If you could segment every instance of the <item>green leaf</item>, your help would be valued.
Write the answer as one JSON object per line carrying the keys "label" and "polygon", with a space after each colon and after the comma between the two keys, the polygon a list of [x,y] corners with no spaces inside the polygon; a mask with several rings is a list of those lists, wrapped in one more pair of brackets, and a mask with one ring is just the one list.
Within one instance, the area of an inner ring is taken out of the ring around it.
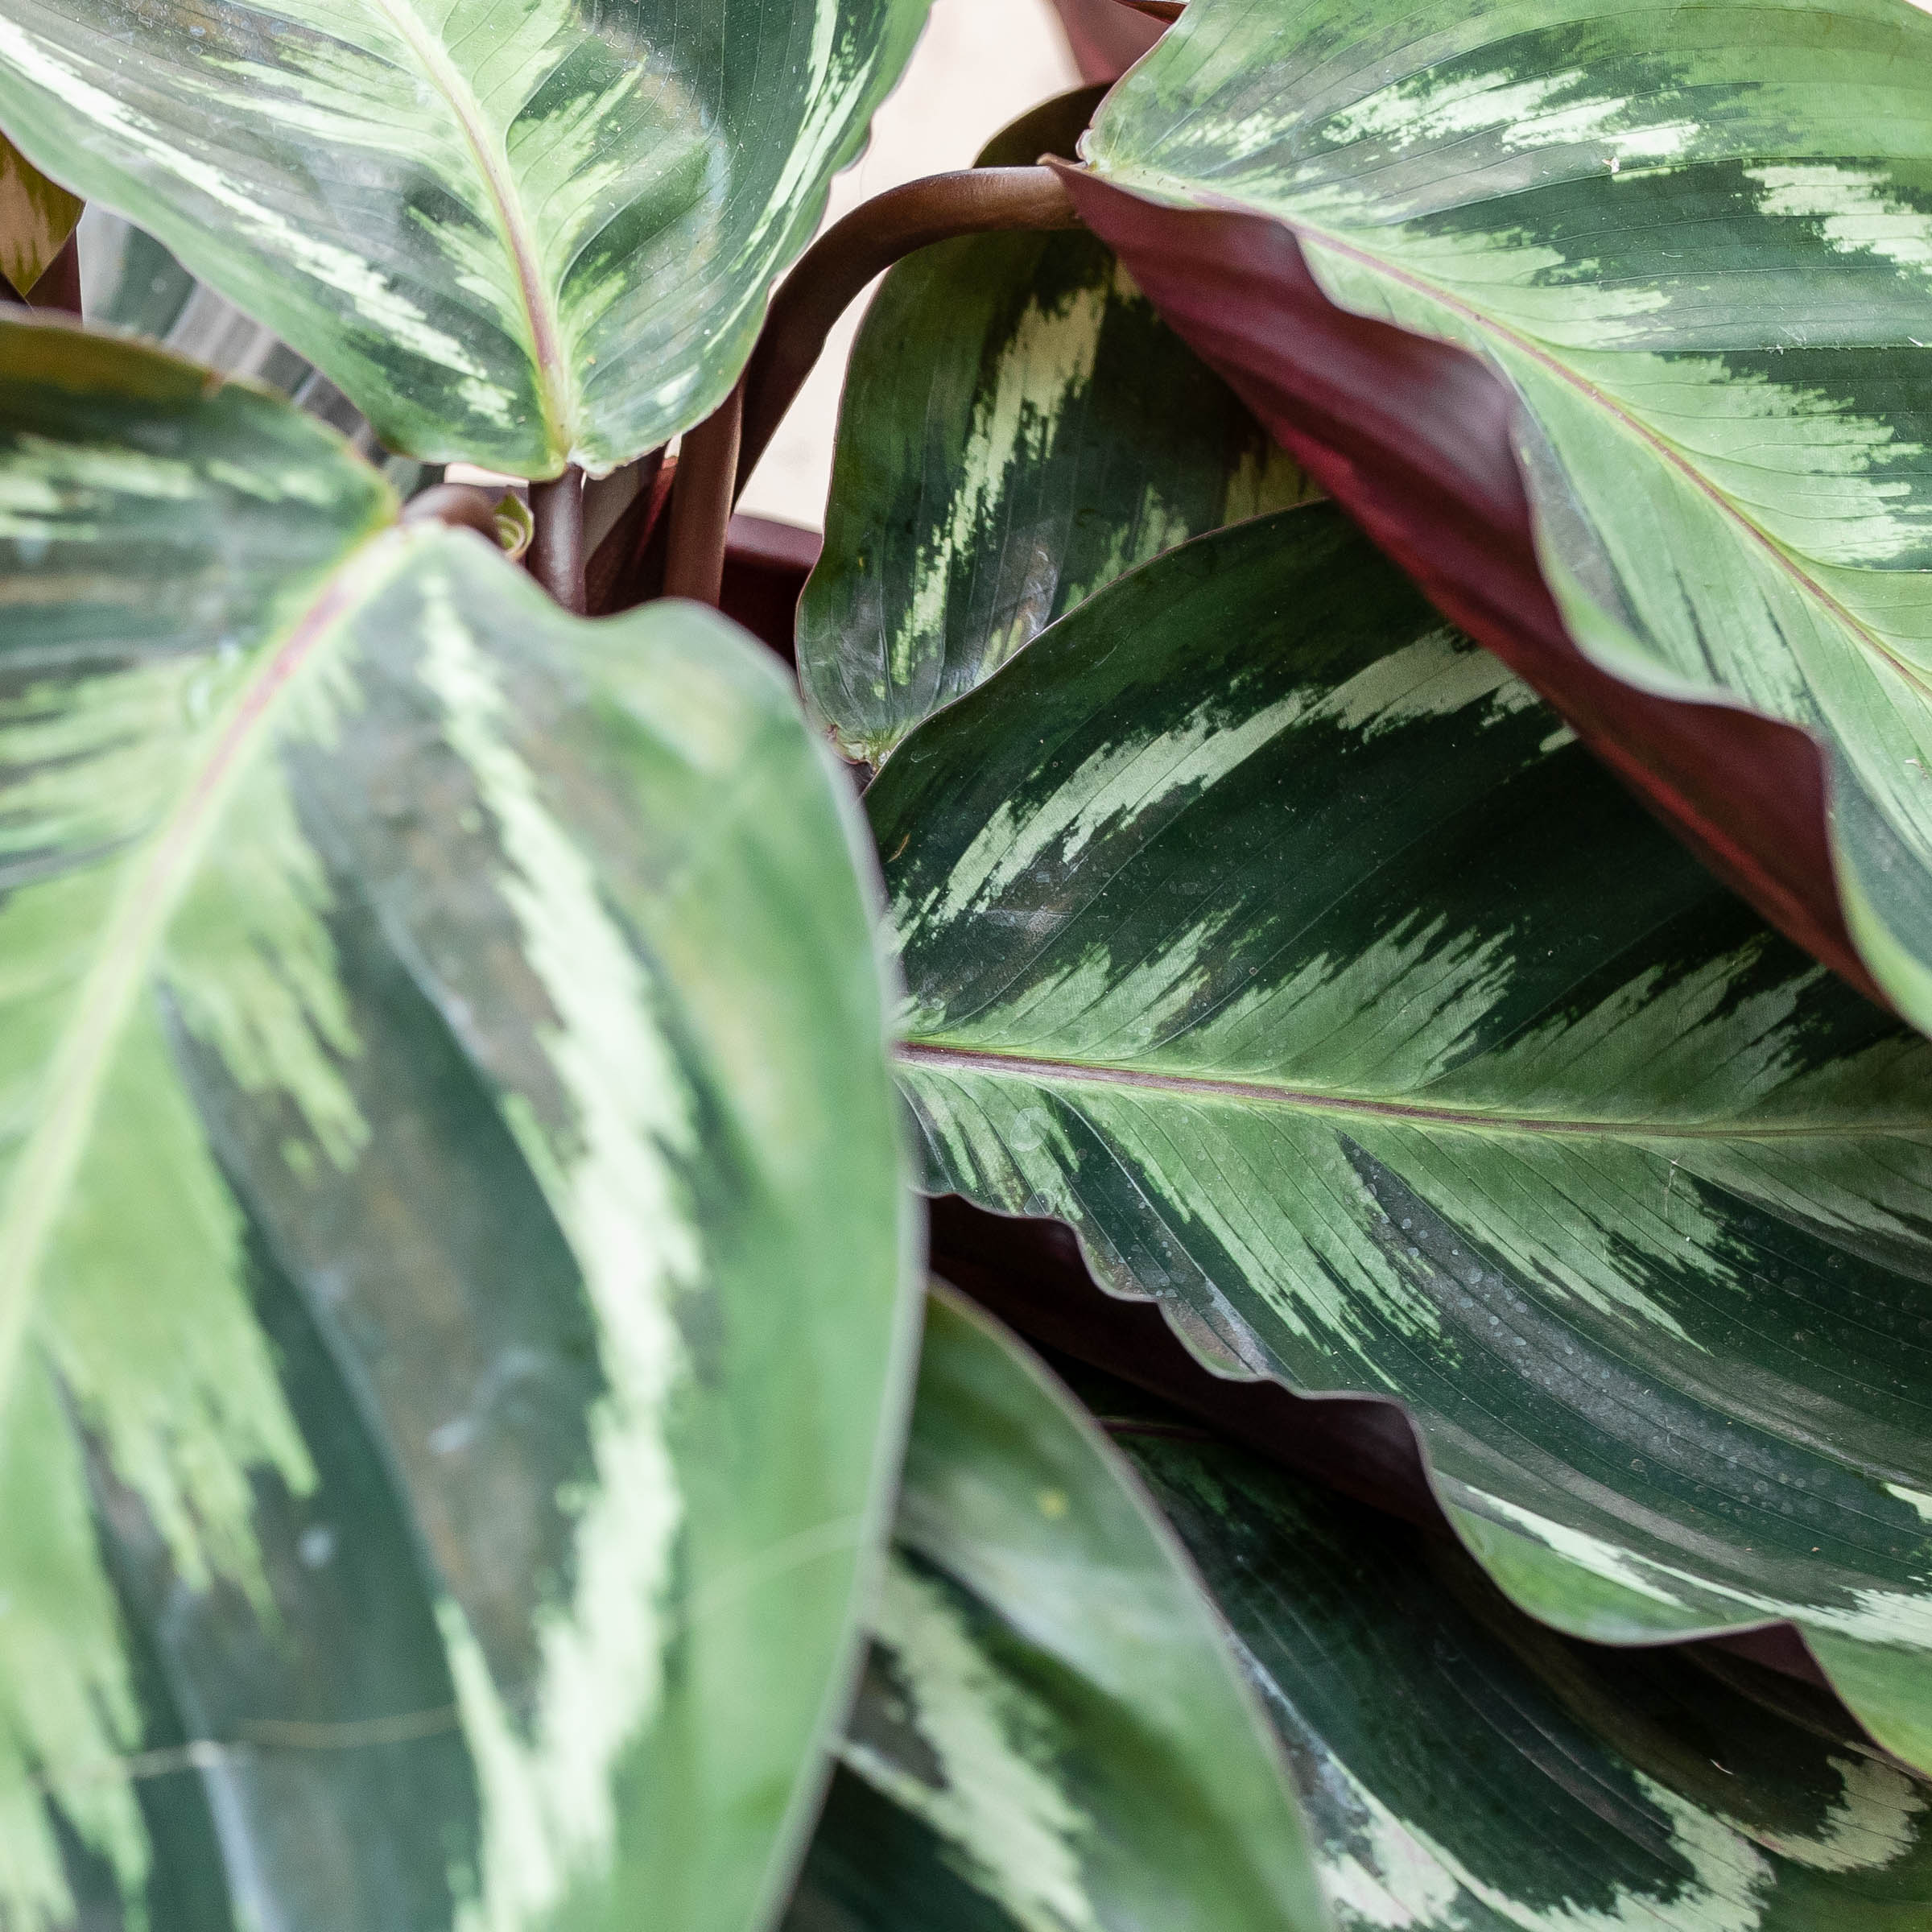
{"label": "green leaf", "polygon": [[1674,1649],[1609,1651],[1556,1636],[1510,1609],[1455,1547],[1324,1492],[1174,1422],[1141,1397],[1082,1382],[1082,1392],[1110,1403],[1109,1427],[1197,1561],[1289,1753],[1340,1932],[1504,1932],[1509,1928],[1594,1932],[1909,1932],[1932,1913],[1932,1790],[1873,1752],[1814,1691],[1735,1658]]}
{"label": "green leaf", "polygon": [[903,1490],[869,1663],[835,1782],[788,1921],[793,1932],[824,1927],[999,1932],[1317,1931],[1326,1922],[1302,1830],[1272,1739],[1192,1570],[1125,1466],[1061,1387],[1005,1331],[945,1292],[931,1298]]}
{"label": "green leaf", "polygon": [[1932,1028],[1932,478],[1921,459],[1932,401],[1932,131],[1905,78],[1932,60],[1932,18],[1902,0],[1585,9],[1551,0],[1430,0],[1397,16],[1356,0],[1260,7],[1237,0],[1199,0],[1110,100],[1087,142],[1094,166],[1117,185],[1170,204],[1256,208],[1290,225],[1322,288],[1342,307],[1477,350],[1515,387],[1544,568],[1576,642],[1608,670],[1666,696],[1724,696],[1816,732],[1829,751],[1839,890],[1860,952],[1901,1009]]}
{"label": "green leaf", "polygon": [[125,342],[0,321],[0,1919],[22,1928],[72,1922],[316,1928],[654,1926],[741,1932],[775,1905],[815,1801],[820,1743],[846,1690],[855,1590],[881,1518],[909,1339],[904,1199],[877,966],[849,812],[768,656],[715,616],[670,605],[595,625],[568,618],[473,534],[394,526],[389,489],[330,434],[274,398]]}
{"label": "green leaf", "polygon": [[1653,826],[1523,684],[1447,627],[1334,510],[1315,505],[1195,540],[1080,606],[985,686],[911,736],[868,794],[910,994],[899,1074],[926,1135],[931,1189],[1071,1223],[1104,1284],[1159,1301],[1194,1346],[1227,1372],[1399,1397],[1416,1417],[1456,1527],[1517,1600],[1568,1631],[1622,1642],[1793,1617],[1874,1732],[1913,1762],[1932,1765],[1932,1048],[1767,931]]}
{"label": "green leaf", "polygon": [[813,232],[832,173],[852,158],[923,23],[927,0],[759,0],[723,11],[708,0],[646,0],[613,10],[569,0],[419,7],[411,0],[369,0],[357,7],[163,5],[131,25],[118,0],[12,0],[0,19],[0,122],[31,158],[151,231],[195,275],[266,324],[341,386],[392,448],[427,460],[462,458],[523,476],[551,477],[572,460],[599,474],[665,441],[716,406],[749,353],[771,283]]}
{"label": "green leaf", "polygon": [[0,134],[0,275],[22,295],[31,290],[67,242],[80,217],[83,205],[80,200],[42,175]]}
{"label": "green leaf", "polygon": [[1314,489],[1228,389],[1158,318],[1104,245],[1084,232],[977,235],[923,249],[890,270],[871,306],[852,352],[841,409],[824,550],[799,607],[798,662],[809,708],[846,757],[877,765],[919,721],[976,686],[1052,620],[1129,568],[1203,530],[1305,500]]}

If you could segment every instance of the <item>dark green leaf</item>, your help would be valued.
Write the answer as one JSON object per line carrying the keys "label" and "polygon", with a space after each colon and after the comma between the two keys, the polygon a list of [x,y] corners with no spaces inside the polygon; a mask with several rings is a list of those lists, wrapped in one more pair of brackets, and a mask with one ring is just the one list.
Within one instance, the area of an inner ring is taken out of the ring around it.
{"label": "dark green leaf", "polygon": [[932,1188],[1072,1223],[1104,1282],[1158,1298],[1195,1346],[1232,1372],[1398,1397],[1418,1418],[1456,1526],[1517,1600],[1571,1632],[1622,1641],[1794,1617],[1865,1721],[1902,1755],[1932,1765],[1932,1049],[1769,933],[1662,834],[1499,663],[1459,639],[1334,511],[1315,505],[1195,540],[1081,605],[982,688],[910,737],[869,794],[910,997],[900,1075],[926,1132]]}
{"label": "dark green leaf", "polygon": [[1852,932],[1878,982],[1921,1026],[1932,1027],[1932,480],[1924,452],[1932,436],[1932,130],[1915,79],[1932,61],[1932,18],[1904,0],[1724,0],[1691,7],[1573,6],[1566,0],[1430,0],[1394,11],[1359,0],[1191,0],[1179,23],[1108,101],[1086,149],[1106,180],[1163,204],[1254,209],[1288,224],[1321,288],[1342,308],[1475,349],[1513,386],[1544,569],[1573,637],[1603,667],[1662,697],[1724,696],[1812,730],[1828,747],[1839,892]]}
{"label": "dark green leaf", "polygon": [[776,1903],[816,1794],[818,1752],[845,1686],[855,1586],[878,1522],[906,1352],[904,1209],[877,964],[848,811],[768,657],[716,617],[679,605],[590,625],[566,617],[477,536],[393,526],[390,493],[330,434],[274,398],[128,343],[0,321],[0,1918],[8,1924],[336,1929],[655,1926],[741,1932]]}
{"label": "dark green leaf", "polygon": [[832,172],[852,159],[923,23],[927,0],[757,0],[725,10],[707,0],[636,0],[602,9],[574,0],[471,0],[427,11],[406,0],[372,0],[365,7],[159,5],[131,18],[117,0],[11,0],[0,15],[0,122],[33,159],[153,233],[198,277],[267,326],[339,384],[392,448],[431,460],[461,457],[524,476],[554,476],[569,460],[600,473],[665,441],[720,401],[749,352],[772,280],[810,238]]}
{"label": "dark green leaf", "polygon": [[1316,493],[1222,382],[1159,320],[1101,242],[1075,232],[973,236],[919,250],[888,274],[869,312],[848,365],[823,551],[799,609],[799,667],[808,705],[847,757],[877,764],[919,720],[979,683],[1053,619],[1129,568],[1196,534]]}
{"label": "dark green leaf", "polygon": [[1114,1431],[1199,1564],[1288,1749],[1340,1932],[1909,1932],[1932,1918],[1932,1792],[1847,1731],[1821,1696],[1748,1665],[1676,1649],[1609,1651],[1555,1636],[1509,1608],[1457,1549],[1310,1487],[1234,1449],[1188,1438],[1130,1395]]}
{"label": "dark green leaf", "polygon": [[1005,1332],[945,1293],[931,1301],[900,1510],[869,1662],[832,1794],[789,1922],[791,1932],[919,1928],[951,1932],[1318,1932],[1324,1920],[1302,1831],[1272,1740],[1191,1569],[1123,1463],[1059,1385]]}

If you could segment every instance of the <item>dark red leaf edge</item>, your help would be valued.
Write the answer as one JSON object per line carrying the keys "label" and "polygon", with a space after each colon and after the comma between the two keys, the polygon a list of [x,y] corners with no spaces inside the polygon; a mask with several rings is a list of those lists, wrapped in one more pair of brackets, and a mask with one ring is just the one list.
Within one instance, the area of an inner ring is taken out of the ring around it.
{"label": "dark red leaf edge", "polygon": [[1287,225],[1250,211],[1176,208],[1142,198],[1080,168],[1056,163],[1086,225],[1112,246],[1162,316],[1238,393],[1265,427],[1451,620],[1494,652],[1560,712],[1583,741],[1699,859],[1781,931],[1875,1001],[1890,1007],[1851,939],[1831,848],[1827,759],[1817,741],[1801,729],[1733,704],[1662,697],[1629,685],[1587,657],[1571,638],[1538,560],[1529,494],[1518,452],[1517,401],[1506,382],[1470,352],[1339,308],[1323,292]]}

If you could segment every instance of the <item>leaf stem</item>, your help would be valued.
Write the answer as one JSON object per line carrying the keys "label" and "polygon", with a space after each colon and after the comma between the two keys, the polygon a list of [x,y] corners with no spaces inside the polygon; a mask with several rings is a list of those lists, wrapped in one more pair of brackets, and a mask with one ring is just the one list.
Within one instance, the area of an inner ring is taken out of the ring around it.
{"label": "leaf stem", "polygon": [[863,204],[833,225],[807,251],[773,298],[766,325],[744,376],[744,421],[737,458],[737,488],[741,489],[813,367],[838,316],[873,279],[902,258],[923,247],[965,234],[999,231],[1063,229],[1081,225],[1067,190],[1052,169],[1034,167],[975,168],[931,176],[887,191]]}
{"label": "leaf stem", "polygon": [[732,504],[736,491],[744,394],[741,381],[712,416],[685,435],[679,450],[672,492],[663,594],[716,605],[720,593]]}
{"label": "leaf stem", "polygon": [[532,575],[563,608],[581,616],[586,609],[583,510],[583,472],[576,464],[568,464],[557,478],[531,483],[529,500],[535,530],[526,562]]}

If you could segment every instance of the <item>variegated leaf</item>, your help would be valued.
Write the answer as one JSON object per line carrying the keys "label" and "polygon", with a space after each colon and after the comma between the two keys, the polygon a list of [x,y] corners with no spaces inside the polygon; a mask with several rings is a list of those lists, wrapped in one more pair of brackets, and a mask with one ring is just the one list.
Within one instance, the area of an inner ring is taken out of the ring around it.
{"label": "variegated leaf", "polygon": [[1338,1932],[1906,1932],[1932,1919],[1932,1789],[1871,1749],[1816,1691],[1735,1658],[1671,1648],[1613,1652],[1556,1636],[1510,1609],[1459,1550],[1186,1429],[1143,1397],[1096,1381],[1080,1391],[1109,1410],[1109,1426],[1199,1566],[1290,1755]]}
{"label": "variegated leaf", "polygon": [[1191,0],[1179,23],[1108,102],[1086,151],[1106,180],[1161,202],[1257,209],[1289,225],[1322,288],[1343,308],[1477,350],[1515,389],[1544,570],[1575,639],[1604,667],[1666,697],[1719,695],[1810,729],[1828,746],[1839,895],[1867,965],[1902,1010],[1932,1028],[1932,476],[1923,459],[1932,413],[1932,131],[1914,76],[1932,63],[1932,18],[1904,0],[1581,9],[1547,0],[1430,0],[1395,14],[1357,0]]}
{"label": "variegated leaf", "polygon": [[1517,1600],[1571,1632],[1620,1642],[1791,1616],[1875,1732],[1916,1763],[1932,1761],[1932,1047],[1774,936],[1657,830],[1499,663],[1456,636],[1334,511],[1315,505],[1195,540],[1080,605],[985,685],[912,735],[868,794],[910,993],[900,1076],[925,1130],[932,1189],[1071,1222],[1112,1287],[1158,1298],[1186,1335],[1229,1372],[1399,1397],[1417,1418],[1458,1530]]}
{"label": "variegated leaf", "polygon": [[935,1291],[928,1318],[894,1545],[874,1620],[872,1652],[835,1781],[788,1920],[789,1932],[1321,1932],[1325,1920],[1304,1835],[1272,1739],[1193,1572],[1125,1465],[1067,1395],[1015,1340],[945,1291]]}
{"label": "variegated leaf", "polygon": [[308,1932],[634,1924],[741,1932],[776,1903],[816,1794],[818,1751],[844,1691],[855,1586],[877,1522],[906,1340],[902,1184],[869,909],[840,799],[770,658],[720,620],[684,605],[583,624],[470,533],[393,527],[390,492],[332,435],[276,400],[151,350],[59,327],[0,324],[0,1920],[10,1927],[300,1926]]}
{"label": "variegated leaf", "polygon": [[87,320],[95,326],[142,336],[225,377],[238,377],[271,387],[342,434],[359,453],[378,462],[398,485],[419,478],[423,467],[401,458],[386,458],[367,420],[329,381],[258,322],[200,283],[159,242],[119,216],[97,204],[84,213],[77,230]]}
{"label": "variegated leaf", "polygon": [[[1104,245],[1084,233],[984,234],[920,250],[888,274],[869,312],[848,367],[823,551],[799,611],[799,664],[808,706],[846,757],[877,765],[918,721],[975,686],[1063,611],[1130,567],[1204,530],[1303,500],[1312,489],[1221,382],[1162,323]],[[1031,163],[1047,134],[1034,115],[1021,151],[991,151],[992,163]],[[1084,92],[1069,97],[1068,152],[1092,104]]]}
{"label": "variegated leaf", "polygon": [[724,10],[704,0],[632,0],[613,10],[571,0],[463,0],[436,7],[398,0],[274,7],[231,0],[211,8],[172,0],[130,17],[118,0],[7,0],[0,8],[0,122],[31,157],[153,233],[199,278],[273,330],[340,386],[393,448],[431,460],[460,457],[523,476],[551,477],[568,460],[601,473],[706,415],[731,386],[756,335],[770,283],[811,234],[832,172],[852,157],[923,23],[927,0],[757,0]]}
{"label": "variegated leaf", "polygon": [[30,291],[67,242],[80,217],[83,204],[79,199],[40,173],[0,134],[0,275],[20,295]]}

